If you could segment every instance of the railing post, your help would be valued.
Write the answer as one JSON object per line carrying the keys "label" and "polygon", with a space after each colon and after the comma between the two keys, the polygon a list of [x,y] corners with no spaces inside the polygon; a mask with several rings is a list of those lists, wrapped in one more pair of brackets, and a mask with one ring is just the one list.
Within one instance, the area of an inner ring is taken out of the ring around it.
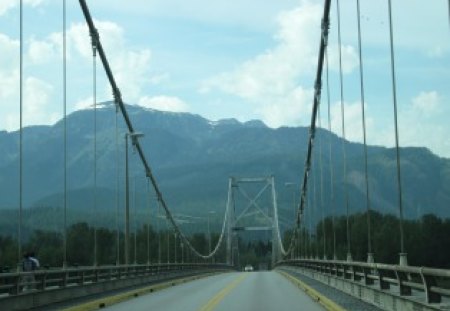
{"label": "railing post", "polygon": [[79,284],[82,285],[84,284],[85,280],[85,271],[81,271],[81,275],[79,279]]}
{"label": "railing post", "polygon": [[40,287],[41,287],[41,290],[45,290],[47,286],[47,272],[46,272],[42,275],[42,279]]}
{"label": "railing post", "polygon": [[420,272],[420,273],[424,287],[426,298],[427,303],[440,303],[442,299],[441,295],[437,293],[431,291],[431,287],[437,285],[436,280],[434,276],[425,275],[423,272],[423,267]]}
{"label": "railing post", "polygon": [[373,285],[374,283],[374,281],[371,277],[370,279],[371,271],[373,271],[369,268],[365,267],[363,267],[364,281],[365,285]]}
{"label": "railing post", "polygon": [[345,268],[344,270],[343,268],[341,273],[341,268],[339,264],[337,262],[335,266],[336,268],[336,276],[339,277],[344,277],[345,272]]}
{"label": "railing post", "polygon": [[[68,271],[64,269],[63,273],[63,277],[61,287],[66,287],[68,283],[69,273]],[[46,276],[47,275],[44,275],[44,280],[42,281],[45,282]],[[44,290],[46,285],[46,284],[44,283],[43,286]]]}
{"label": "railing post", "polygon": [[10,293],[12,295],[16,295],[20,293],[20,289],[21,283],[22,278],[20,274],[18,276],[14,277],[14,286],[11,288]]}
{"label": "railing post", "polygon": [[379,277],[379,285],[381,290],[389,290],[390,286],[390,284],[386,281],[384,280],[385,274],[384,270],[378,269],[377,268],[377,272]]}
{"label": "railing post", "polygon": [[357,273],[360,272],[357,270],[360,268],[353,265],[351,266],[352,270],[352,275],[353,281],[359,282],[361,280],[361,276]]}
{"label": "railing post", "polygon": [[348,268],[347,265],[343,264],[345,265],[342,265],[343,274],[343,278],[345,279],[349,279],[350,277],[348,275],[348,270],[347,272]]}
{"label": "railing post", "polygon": [[408,276],[407,273],[399,271],[396,270],[395,272],[399,287],[400,291],[400,295],[405,296],[410,296],[412,292],[411,287],[405,285],[404,282],[408,280]]}

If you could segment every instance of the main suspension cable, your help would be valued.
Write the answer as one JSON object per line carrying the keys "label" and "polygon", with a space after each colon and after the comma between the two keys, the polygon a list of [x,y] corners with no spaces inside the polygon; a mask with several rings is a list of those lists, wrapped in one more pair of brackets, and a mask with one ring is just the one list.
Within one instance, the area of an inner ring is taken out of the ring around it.
{"label": "main suspension cable", "polygon": [[[121,93],[116,83],[108,61],[94,24],[85,0],[79,0],[79,2],[91,34],[96,33],[97,44],[96,48],[101,60],[108,79],[112,88],[115,100],[118,104],[123,116],[129,133],[131,134],[135,133],[135,131],[125,107]],[[215,250],[210,254],[205,255],[196,250],[180,229],[175,220],[165,201],[150,167],[147,160],[139,140],[135,139],[132,142],[134,147],[138,154],[144,168],[146,175],[150,180],[151,182],[157,197],[169,221],[174,229],[185,243],[193,252],[197,256],[206,259],[210,258],[216,254]],[[219,248],[215,247],[216,251]]]}
{"label": "main suspension cable", "polygon": [[328,44],[329,24],[330,20],[329,18],[330,14],[331,0],[325,0],[323,16],[322,21],[322,25],[317,68],[314,87],[314,94],[308,142],[308,147],[304,167],[304,171],[302,183],[300,189],[300,198],[297,212],[296,223],[294,230],[294,234],[292,234],[288,249],[285,253],[283,248],[281,249],[284,256],[285,256],[291,252],[295,244],[295,234],[299,229],[301,221],[306,205],[306,200],[308,188],[308,182],[311,168],[312,154],[315,136],[316,127],[317,111],[320,100],[322,88],[322,75],[326,48]]}

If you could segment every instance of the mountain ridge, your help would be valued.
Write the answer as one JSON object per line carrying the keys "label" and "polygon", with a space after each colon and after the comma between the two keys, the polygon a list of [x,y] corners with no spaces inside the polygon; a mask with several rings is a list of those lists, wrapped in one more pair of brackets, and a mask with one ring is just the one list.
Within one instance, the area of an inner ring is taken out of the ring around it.
{"label": "mountain ridge", "polygon": [[[282,185],[286,182],[293,182],[299,185],[302,177],[308,131],[307,127],[282,127],[274,129],[257,120],[242,122],[232,119],[211,121],[198,115],[186,113],[170,113],[127,105],[127,110],[135,130],[146,134],[140,141],[163,193],[174,210],[186,210],[198,214],[207,206],[223,206],[226,197],[228,177],[234,175],[274,175],[276,179],[280,210],[287,209],[291,204],[291,192]],[[35,126],[24,128],[24,206],[35,208],[52,204],[61,199],[63,175],[63,160],[62,119],[51,126]],[[405,210],[406,217],[416,217],[426,213],[433,213],[443,217],[450,217],[450,160],[438,157],[424,147],[401,147]],[[68,190],[90,192],[93,185],[93,109],[72,112],[67,118],[68,136]],[[378,146],[369,146],[369,172],[372,207],[386,213],[396,213],[398,196],[396,192],[395,149]],[[115,109],[110,103],[105,103],[97,112],[97,185],[108,193],[115,193],[116,164]],[[317,129],[314,153],[318,156],[320,139],[322,139],[323,199],[327,209],[327,214],[331,213],[329,150],[329,142],[332,147],[332,167],[334,175],[334,200],[339,203],[337,210],[342,213],[343,192],[342,151],[342,139],[324,129]],[[14,209],[17,205],[18,189],[18,132],[0,131],[0,192],[0,209]],[[364,211],[365,199],[363,145],[345,140],[347,152],[349,197],[352,211]],[[119,113],[118,134],[120,186],[122,190],[124,171],[124,141],[125,125]],[[143,180],[143,170],[130,146],[130,175]],[[77,203],[79,209],[93,209],[92,198],[83,193],[86,198]],[[320,189],[320,162],[316,160],[316,188]],[[99,204],[111,205],[110,199],[103,198]]]}

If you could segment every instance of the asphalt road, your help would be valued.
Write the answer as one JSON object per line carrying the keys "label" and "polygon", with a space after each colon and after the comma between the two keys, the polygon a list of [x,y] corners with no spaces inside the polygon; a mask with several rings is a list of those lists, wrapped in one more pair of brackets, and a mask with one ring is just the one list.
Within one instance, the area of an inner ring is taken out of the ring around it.
{"label": "asphalt road", "polygon": [[276,272],[270,271],[264,272],[241,272],[220,274],[175,286],[108,307],[107,310],[116,310],[137,311],[142,310],[187,311],[237,311],[242,310],[249,311],[253,310],[257,311],[272,310],[280,311],[287,310],[298,310],[315,311],[324,309],[285,278]]}

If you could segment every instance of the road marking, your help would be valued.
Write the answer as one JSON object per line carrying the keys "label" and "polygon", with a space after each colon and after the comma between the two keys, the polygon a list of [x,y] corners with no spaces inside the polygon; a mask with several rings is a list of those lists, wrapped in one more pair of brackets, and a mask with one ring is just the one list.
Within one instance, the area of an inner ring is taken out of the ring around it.
{"label": "road marking", "polygon": [[228,294],[240,283],[249,275],[245,274],[236,279],[227,286],[220,291],[202,307],[198,310],[201,311],[210,311],[214,310],[217,305],[222,301],[224,297]]}
{"label": "road marking", "polygon": [[279,270],[275,270],[279,273],[285,277],[300,288],[308,295],[317,302],[323,306],[326,310],[331,311],[347,311],[343,307],[337,304],[333,301],[321,294],[319,292],[307,285],[305,283],[286,272]]}
{"label": "road marking", "polygon": [[87,302],[76,306],[69,307],[62,309],[65,311],[90,311],[102,309],[102,308],[116,304],[147,294],[170,287],[176,285],[199,279],[217,274],[215,273],[207,273],[205,274],[197,275],[173,280],[166,282],[159,283],[136,290],[130,291],[124,293],[111,296]]}

